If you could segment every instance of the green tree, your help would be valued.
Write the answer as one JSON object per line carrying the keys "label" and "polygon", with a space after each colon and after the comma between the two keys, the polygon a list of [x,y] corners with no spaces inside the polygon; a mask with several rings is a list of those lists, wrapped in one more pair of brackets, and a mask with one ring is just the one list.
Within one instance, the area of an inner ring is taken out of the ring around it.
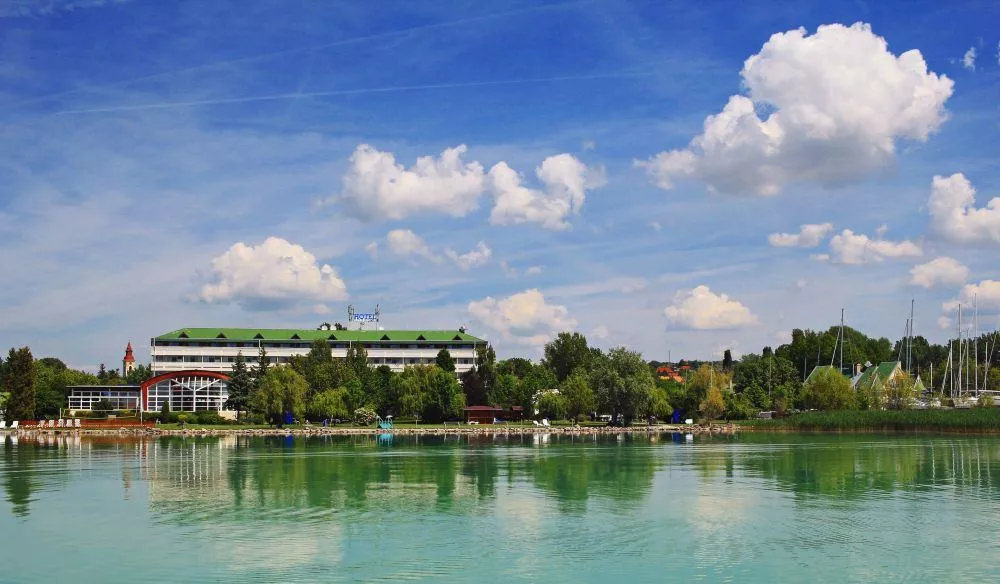
{"label": "green tree", "polygon": [[312,398],[309,409],[311,414],[319,419],[336,419],[345,420],[350,418],[350,411],[347,407],[345,399],[347,391],[344,387],[333,390],[328,390],[315,394]]}
{"label": "green tree", "polygon": [[759,411],[776,409],[775,399],[778,388],[787,384],[786,390],[790,389],[796,394],[801,384],[799,374],[794,365],[786,358],[774,355],[770,352],[765,355],[748,354],[743,356],[740,361],[734,364],[732,372],[732,381],[736,393],[745,396],[750,404]]}
{"label": "green tree", "polygon": [[497,375],[502,375],[511,374],[519,379],[523,379],[532,369],[534,366],[530,360],[519,357],[516,357],[504,360],[497,363],[496,371]]}
{"label": "green tree", "polygon": [[592,355],[585,336],[579,333],[572,333],[564,332],[558,334],[556,338],[545,345],[543,364],[552,370],[559,382],[563,381],[574,371],[578,369],[588,370]]}
{"label": "green tree", "polygon": [[237,414],[237,421],[240,421],[241,412],[248,410],[250,398],[254,388],[254,379],[247,366],[242,352],[238,352],[232,367],[231,376],[228,386],[228,398],[224,405],[225,409],[235,410]]}
{"label": "green tree", "polygon": [[723,361],[723,370],[727,372],[731,370],[733,366],[733,361],[732,354],[730,349],[725,349]]}
{"label": "green tree", "polygon": [[268,373],[270,368],[269,359],[265,349],[262,344],[259,350],[257,362],[252,372],[252,376],[254,381],[254,388],[257,389]]}
{"label": "green tree", "polygon": [[160,413],[160,422],[164,423],[168,423],[170,421],[171,411],[169,403],[169,400],[165,399],[162,402]]}
{"label": "green tree", "polygon": [[706,396],[700,404],[699,409],[700,413],[709,421],[719,418],[725,411],[725,403],[722,391],[717,386],[713,386],[708,389]]}
{"label": "green tree", "polygon": [[578,422],[584,416],[593,411],[596,403],[595,395],[589,384],[586,376],[583,371],[578,370],[566,378],[559,390],[566,401],[566,412],[570,419]]}
{"label": "green tree", "polygon": [[423,419],[430,421],[438,421],[456,418],[462,415],[465,404],[465,396],[455,376],[436,367],[431,367],[428,377],[428,386],[426,387],[423,414]]}
{"label": "green tree", "polygon": [[139,363],[126,377],[126,383],[134,385],[140,385],[149,379],[153,376],[151,366]]}
{"label": "green tree", "polygon": [[345,361],[350,370],[354,373],[355,377],[364,384],[366,380],[369,368],[367,352],[362,343],[352,343],[347,352]]}
{"label": "green tree", "polygon": [[103,398],[93,403],[91,407],[91,411],[107,414],[111,413],[116,409],[111,399]]}
{"label": "green tree", "polygon": [[8,419],[7,412],[7,404],[9,400],[10,394],[5,391],[0,393],[0,419],[4,420]]}
{"label": "green tree", "polygon": [[108,373],[106,367],[104,363],[100,363],[98,370],[97,377],[100,383],[105,383],[108,378]]}
{"label": "green tree", "polygon": [[498,401],[490,402],[490,397],[486,392],[484,385],[477,371],[474,368],[461,375],[461,385],[468,405],[487,405],[488,402],[496,404],[503,403]]}
{"label": "green tree", "polygon": [[544,393],[539,397],[538,404],[539,415],[546,419],[557,420],[565,419],[567,415],[568,406],[566,397],[554,391],[549,391]]}
{"label": "green tree", "polygon": [[802,397],[805,407],[823,410],[840,410],[853,409],[856,405],[855,396],[849,380],[833,367],[825,367],[815,372],[803,388]]}
{"label": "green tree", "polygon": [[649,413],[659,419],[665,421],[670,419],[673,411],[668,393],[666,389],[658,385],[652,389],[649,409]]}
{"label": "green tree", "polygon": [[250,399],[250,410],[263,415],[274,423],[280,425],[283,414],[289,412],[298,418],[303,415],[307,403],[308,387],[306,380],[290,367],[270,367]]}
{"label": "green tree", "polygon": [[[688,375],[685,381],[685,387],[686,391],[683,408],[686,412],[701,411],[701,407],[712,389],[718,390],[721,396],[727,389],[731,379],[730,375],[707,363],[703,363],[700,367]],[[713,401],[712,406],[716,405]]]}
{"label": "green tree", "polygon": [[8,416],[13,420],[29,420],[35,418],[35,370],[34,363],[29,347],[23,347],[16,350],[11,347],[5,367],[4,384],[3,391],[9,394],[6,408]]}
{"label": "green tree", "polygon": [[651,371],[639,353],[620,347],[611,350],[606,357],[598,360],[591,371],[590,382],[594,390],[600,408],[616,417],[620,414],[629,422],[640,414],[648,411],[653,389],[655,385]]}
{"label": "green tree", "polygon": [[455,366],[455,362],[447,348],[442,348],[437,354],[435,362],[438,367],[447,372],[454,373],[456,368]]}
{"label": "green tree", "polygon": [[490,395],[497,375],[496,368],[496,357],[494,349],[488,345],[478,345],[476,348],[476,355],[474,367],[483,389],[483,395]]}

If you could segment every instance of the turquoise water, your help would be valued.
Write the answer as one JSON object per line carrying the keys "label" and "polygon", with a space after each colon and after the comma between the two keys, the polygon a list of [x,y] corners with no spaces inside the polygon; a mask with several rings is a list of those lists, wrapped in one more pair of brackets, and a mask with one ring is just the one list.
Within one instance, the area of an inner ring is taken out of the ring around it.
{"label": "turquoise water", "polygon": [[75,438],[5,441],[0,465],[0,582],[311,582],[423,580],[437,582],[656,582],[679,580],[751,582],[982,582],[1000,579],[1000,438],[757,435],[677,442],[672,436],[552,437],[408,438],[343,437],[306,439],[169,439],[122,441]]}

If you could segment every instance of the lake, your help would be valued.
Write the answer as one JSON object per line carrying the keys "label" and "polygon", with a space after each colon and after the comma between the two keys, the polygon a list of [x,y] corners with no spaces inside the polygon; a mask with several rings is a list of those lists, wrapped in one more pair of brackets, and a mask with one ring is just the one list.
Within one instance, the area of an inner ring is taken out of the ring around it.
{"label": "lake", "polygon": [[668,580],[755,582],[980,582],[1000,579],[1000,438],[740,434],[729,439],[636,434],[575,437],[555,434],[546,436],[247,438],[165,438],[142,441],[78,437],[4,441],[0,477],[4,500],[0,513],[0,582],[311,582],[424,580],[436,582],[660,582]]}

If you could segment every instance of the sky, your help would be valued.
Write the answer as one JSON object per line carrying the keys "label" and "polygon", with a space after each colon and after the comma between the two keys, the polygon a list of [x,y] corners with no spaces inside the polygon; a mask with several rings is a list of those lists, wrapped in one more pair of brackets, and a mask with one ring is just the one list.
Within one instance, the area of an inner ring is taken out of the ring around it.
{"label": "sky", "polygon": [[151,337],[183,327],[314,327],[380,306],[384,329],[465,327],[494,344],[500,356],[540,356],[541,346],[560,330],[580,331],[597,347],[629,346],[649,359],[718,358],[726,348],[737,355],[786,342],[793,328],[826,328],[840,320],[873,335],[900,338],[915,300],[915,332],[940,342],[955,332],[960,303],[968,326],[971,303],[978,303],[981,330],[994,330],[1000,316],[1000,3],[792,1],[775,6],[742,2],[564,1],[408,1],[295,3],[267,1],[0,0],[0,347],[24,346],[82,369],[117,363],[130,339],[143,361]]}

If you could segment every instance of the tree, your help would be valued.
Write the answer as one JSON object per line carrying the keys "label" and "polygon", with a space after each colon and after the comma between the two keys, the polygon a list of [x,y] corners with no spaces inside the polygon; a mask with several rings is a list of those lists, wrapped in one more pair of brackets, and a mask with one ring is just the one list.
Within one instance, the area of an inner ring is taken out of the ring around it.
{"label": "tree", "polygon": [[160,422],[165,423],[169,422],[171,411],[168,399],[163,399],[160,412]]}
{"label": "tree", "polygon": [[914,378],[904,373],[902,375],[894,379],[889,380],[886,384],[885,392],[886,402],[885,404],[888,409],[896,409],[894,410],[908,409],[912,407],[916,397],[916,387]]}
{"label": "tree", "polygon": [[769,352],[763,355],[750,354],[744,355],[732,368],[732,381],[736,393],[745,396],[750,404],[759,411],[777,409],[776,399],[778,392],[778,388],[787,384],[783,395],[789,391],[796,395],[801,384],[798,372],[793,364],[787,359]]}
{"label": "tree", "polygon": [[497,401],[490,402],[490,397],[487,393],[480,377],[474,368],[461,375],[461,385],[468,405],[487,405],[487,402],[498,404],[503,402]]}
{"label": "tree", "polygon": [[27,346],[16,350],[11,347],[5,367],[4,384],[3,391],[9,394],[6,408],[7,414],[12,420],[29,420],[35,418],[35,370],[32,354]]}
{"label": "tree", "polygon": [[225,409],[235,410],[237,414],[237,421],[239,421],[241,412],[248,410],[250,398],[254,387],[254,379],[247,367],[245,359],[241,351],[236,356],[232,369],[230,379],[228,386],[228,398],[224,405]]}
{"label": "tree", "polygon": [[564,332],[558,334],[556,338],[545,345],[543,364],[553,371],[558,381],[563,381],[574,371],[579,368],[584,370],[588,368],[592,354],[587,344],[586,337],[579,333],[572,333]]}
{"label": "tree", "polygon": [[461,416],[465,403],[465,397],[454,375],[432,366],[428,376],[428,385],[425,392],[423,419],[430,421],[440,421]]}
{"label": "tree", "polygon": [[650,414],[661,420],[669,420],[672,414],[673,410],[670,404],[669,396],[665,388],[657,386],[652,390],[649,411]]}
{"label": "tree", "polygon": [[721,417],[725,410],[725,403],[722,391],[717,386],[713,386],[708,389],[706,397],[699,405],[699,411],[706,419],[710,421]]}
{"label": "tree", "polygon": [[566,401],[566,412],[570,419],[577,421],[594,409],[596,401],[594,393],[589,384],[585,374],[581,371],[577,371],[569,376],[562,385],[560,391]]}
{"label": "tree", "polygon": [[98,383],[95,375],[68,368],[61,360],[54,358],[44,358],[34,361],[35,376],[34,380],[35,402],[35,416],[59,416],[62,408],[66,407],[69,387],[75,385],[90,385]]}
{"label": "tree", "polygon": [[544,418],[555,420],[565,419],[567,414],[567,400],[564,396],[554,391],[550,391],[542,394],[539,399],[538,404],[539,414]]}
{"label": "tree", "polygon": [[91,410],[95,412],[101,412],[106,414],[115,410],[115,406],[111,400],[107,398],[103,398],[93,403]]}
{"label": "tree", "polygon": [[282,415],[288,412],[299,418],[304,413],[308,391],[308,385],[304,378],[289,366],[269,368],[264,377],[260,380],[258,388],[253,393],[250,400],[250,410],[263,415],[280,426]]}
{"label": "tree", "polygon": [[519,379],[523,379],[532,369],[534,366],[530,360],[518,357],[507,359],[497,363],[496,370],[497,375],[502,375],[511,374],[515,376]]}
{"label": "tree", "polygon": [[108,378],[108,373],[104,363],[100,363],[97,375],[98,380],[102,383],[106,382]]}
{"label": "tree", "polygon": [[252,376],[254,380],[254,385],[255,389],[259,387],[261,383],[268,373],[270,368],[269,361],[266,351],[262,345],[259,350],[257,362],[255,367],[252,372]]}
{"label": "tree", "polygon": [[732,354],[730,349],[725,349],[724,353],[723,362],[723,370],[727,372],[731,370],[733,366],[733,361]]}
{"label": "tree", "polygon": [[436,365],[443,370],[449,372],[454,373],[456,368],[454,359],[451,356],[447,348],[442,348],[437,354],[435,361]]}
{"label": "tree", "polygon": [[494,349],[488,345],[480,345],[476,347],[475,369],[483,388],[484,395],[489,395],[495,382],[496,376],[496,357]]}
{"label": "tree", "polygon": [[139,385],[150,379],[153,375],[150,365],[145,365],[140,363],[136,365],[136,367],[130,371],[126,377],[126,383],[134,385]]}
{"label": "tree", "polygon": [[620,347],[611,350],[605,358],[601,358],[594,364],[591,372],[590,381],[595,393],[599,407],[616,417],[620,414],[629,422],[639,414],[648,411],[653,389],[655,385],[651,371],[639,353]]}
{"label": "tree", "polygon": [[688,411],[701,411],[701,407],[712,389],[718,390],[720,395],[728,388],[731,379],[730,375],[718,370],[712,365],[704,362],[698,369],[689,374],[685,382],[686,391],[682,410]]}
{"label": "tree", "polygon": [[350,414],[345,402],[346,392],[346,388],[340,388],[333,390],[328,390],[315,394],[312,398],[309,408],[310,413],[320,419],[336,419],[345,420],[350,418]]}
{"label": "tree", "polygon": [[840,410],[851,409],[855,407],[855,396],[849,380],[834,367],[824,367],[814,373],[803,389],[802,398],[806,407],[824,410]]}

